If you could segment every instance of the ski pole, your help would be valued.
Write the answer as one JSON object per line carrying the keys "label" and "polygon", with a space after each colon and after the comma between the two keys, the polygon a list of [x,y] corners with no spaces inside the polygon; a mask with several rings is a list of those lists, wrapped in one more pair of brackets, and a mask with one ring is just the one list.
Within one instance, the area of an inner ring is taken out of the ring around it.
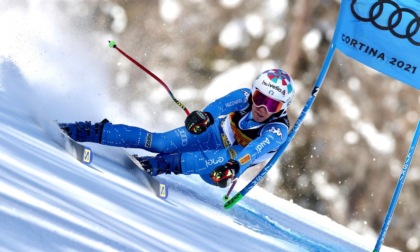
{"label": "ski pole", "polygon": [[182,108],[187,115],[191,114],[190,113],[186,107],[178,100],[175,97],[172,93],[168,86],[157,76],[152,72],[145,67],[137,61],[127,54],[117,46],[115,41],[109,41],[109,46],[110,48],[114,48],[124,56],[141,69],[152,77],[164,87],[167,91],[173,100],[178,106]]}
{"label": "ski pole", "polygon": [[224,197],[225,202],[226,201],[229,200],[230,195],[237,182],[238,178],[235,178],[232,183],[232,184],[229,189],[227,193]]}

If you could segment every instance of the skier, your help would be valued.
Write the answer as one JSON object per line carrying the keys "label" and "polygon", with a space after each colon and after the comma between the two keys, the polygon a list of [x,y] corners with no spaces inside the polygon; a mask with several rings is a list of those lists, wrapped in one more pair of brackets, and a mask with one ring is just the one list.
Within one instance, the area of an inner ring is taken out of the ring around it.
{"label": "skier", "polygon": [[130,148],[139,148],[159,154],[155,156],[137,158],[148,173],[154,176],[161,174],[199,174],[205,182],[224,188],[228,186],[234,178],[239,176],[250,167],[266,160],[273,156],[275,152],[285,141],[288,134],[289,124],[287,109],[290,104],[295,93],[292,79],[285,71],[278,69],[272,69],[260,73],[253,82],[251,89],[245,88],[234,91],[212,102],[202,111],[193,111],[185,120],[185,126],[162,133],[154,133],[141,128],[125,125],[115,125],[105,119],[101,122],[92,124],[91,122],[61,123],[59,127],[73,139],[80,142],[95,142],[100,144]]}

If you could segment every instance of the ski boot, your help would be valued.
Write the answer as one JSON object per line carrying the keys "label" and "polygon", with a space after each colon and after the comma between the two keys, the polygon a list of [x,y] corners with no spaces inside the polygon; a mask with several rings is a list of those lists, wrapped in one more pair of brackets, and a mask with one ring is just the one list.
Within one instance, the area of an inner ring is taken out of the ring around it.
{"label": "ski boot", "polygon": [[143,167],[145,171],[149,173],[152,176],[156,176],[162,174],[167,174],[174,173],[175,175],[182,174],[181,163],[181,153],[175,154],[159,154],[153,158],[152,156],[140,157],[136,155],[134,156],[140,163]]}
{"label": "ski boot", "polygon": [[100,122],[93,124],[89,121],[84,122],[66,123],[58,123],[61,130],[74,140],[78,142],[88,142],[101,143],[102,139],[102,135],[103,129],[105,124],[110,122],[106,118]]}

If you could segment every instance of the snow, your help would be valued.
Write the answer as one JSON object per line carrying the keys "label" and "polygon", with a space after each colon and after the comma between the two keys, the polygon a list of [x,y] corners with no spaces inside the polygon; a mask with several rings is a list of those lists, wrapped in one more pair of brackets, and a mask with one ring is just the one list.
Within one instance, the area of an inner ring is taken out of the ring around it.
{"label": "snow", "polygon": [[182,9],[182,8],[179,3],[175,0],[160,0],[160,14],[163,19],[167,22],[173,22],[181,15]]}
{"label": "snow", "polygon": [[219,43],[224,47],[232,50],[237,48],[241,46],[245,46],[247,44],[249,39],[245,36],[242,21],[238,20],[234,20],[226,24],[226,25],[221,32],[219,38]]}
{"label": "snow", "polygon": [[[119,148],[90,144],[95,155],[90,168],[80,163],[62,149],[56,139],[59,130],[46,112],[52,110],[39,107],[45,97],[35,95],[28,80],[23,78],[16,66],[8,60],[2,59],[0,71],[0,101],[0,172],[0,220],[1,224],[0,251],[242,251],[371,251],[375,243],[375,237],[363,237],[323,216],[277,197],[258,187],[254,189],[240,202],[229,211],[223,209],[222,195],[227,191],[203,183],[198,176],[163,176],[159,177],[170,187],[169,198],[165,201],[157,198],[143,187],[133,175],[122,165]],[[241,188],[246,184],[241,179],[236,188]],[[383,246],[382,251],[394,251]]]}
{"label": "snow", "polygon": [[[140,184],[138,180],[123,166],[121,149],[89,143],[94,153],[93,163],[89,167],[80,163],[62,149],[57,137],[60,133],[53,120],[100,120],[107,116],[120,119],[129,124],[134,119],[126,118],[122,108],[111,99],[105,87],[110,80],[109,71],[100,62],[106,61],[101,55],[106,53],[95,53],[87,40],[76,39],[69,23],[45,1],[30,1],[27,8],[12,8],[12,2],[1,12],[0,23],[0,85],[0,251],[254,251],[372,251],[376,241],[376,235],[364,237],[324,216],[277,197],[258,186],[248,193],[246,197],[229,211],[224,210],[222,197],[227,191],[203,183],[198,176],[164,176],[158,177],[169,185],[169,198],[165,201],[158,199]],[[228,88],[242,88],[255,74],[250,64],[244,64],[225,72],[213,81],[207,91],[186,90],[182,97],[192,92],[205,92],[214,100],[226,81],[233,84]],[[127,19],[116,6],[108,6],[115,17],[113,28],[116,33],[126,26]],[[283,39],[284,31],[279,30],[273,38],[266,38],[268,44]],[[219,1],[224,5],[233,7],[243,1]],[[240,179],[235,189],[243,188],[247,182]],[[165,20],[172,21],[178,16],[168,16],[162,9]],[[152,120],[143,114],[141,120],[146,124]],[[119,76],[120,87],[127,83],[123,76]],[[280,15],[284,12],[274,12],[279,8],[273,8],[273,15]],[[162,1],[170,6],[178,1]],[[396,251],[383,246],[381,251]],[[104,42],[103,51],[110,50]],[[263,63],[267,67],[273,63],[268,61]],[[414,246],[419,240],[409,240]],[[122,67],[120,62],[111,67]],[[269,1],[270,6],[278,1]]]}

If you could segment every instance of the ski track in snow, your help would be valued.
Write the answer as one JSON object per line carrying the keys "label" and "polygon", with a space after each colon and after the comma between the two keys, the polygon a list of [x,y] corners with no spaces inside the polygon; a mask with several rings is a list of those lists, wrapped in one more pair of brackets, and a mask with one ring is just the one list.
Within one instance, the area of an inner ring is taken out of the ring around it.
{"label": "ski track in snow", "polygon": [[[37,97],[13,63],[2,59],[0,71],[0,170],[0,220],[1,224],[0,251],[210,251],[353,251],[370,251],[374,246],[375,240],[360,236],[325,217],[274,196],[257,187],[229,211],[224,211],[222,196],[226,191],[206,184],[197,176],[161,176],[160,179],[167,183],[170,189],[168,201],[160,200],[140,185],[134,175],[122,165],[122,152],[117,148],[88,143],[95,155],[90,168],[80,163],[60,147],[59,129],[48,113],[52,108],[45,109],[40,106],[43,97]],[[394,251],[383,246],[382,251]],[[244,186],[242,181],[237,188]]]}

